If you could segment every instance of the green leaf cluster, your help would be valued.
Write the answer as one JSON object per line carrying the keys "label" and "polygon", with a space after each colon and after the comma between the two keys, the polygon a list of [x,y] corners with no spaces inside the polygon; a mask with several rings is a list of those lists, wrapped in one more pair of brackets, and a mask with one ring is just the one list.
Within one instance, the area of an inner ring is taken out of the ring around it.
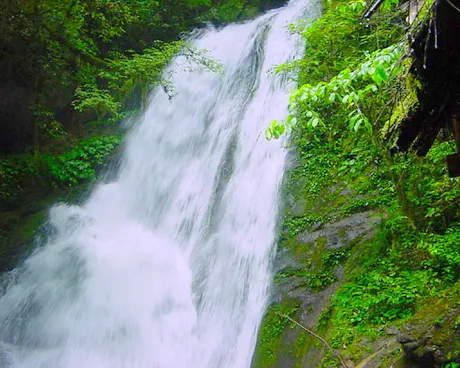
{"label": "green leaf cluster", "polygon": [[[353,71],[348,68],[343,70],[327,82],[320,82],[314,85],[306,83],[292,93],[288,107],[290,114],[283,123],[274,122],[266,131],[266,139],[277,138],[285,131],[285,125],[291,126],[299,121],[303,121],[310,130],[320,126],[327,127],[321,114],[327,107],[341,105],[344,112],[348,112],[346,120],[349,130],[356,133],[362,126],[366,128],[371,137],[375,134],[374,130],[378,129],[377,122],[370,122],[373,106],[367,102],[375,102],[371,97],[379,92],[380,88],[390,81],[401,72],[398,62],[402,55],[402,48],[400,44],[390,46],[384,49],[380,49],[370,54],[365,55],[366,61],[358,65]],[[342,128],[336,126],[332,129]]]}
{"label": "green leaf cluster", "polygon": [[95,179],[96,171],[97,167],[101,166],[109,155],[120,142],[121,140],[120,136],[96,136],[78,143],[71,151],[61,155],[55,156],[51,155],[47,155],[44,159],[48,167],[51,178],[54,184],[60,186],[67,186],[76,185],[82,182]]}
{"label": "green leaf cluster", "polygon": [[76,141],[66,152],[59,154],[27,155],[17,155],[8,159],[0,160],[0,201],[6,205],[14,203],[33,184],[35,188],[50,186],[55,187],[61,187],[72,186],[95,179],[98,171],[103,167],[104,163],[121,141],[121,137],[117,135],[104,135]]}

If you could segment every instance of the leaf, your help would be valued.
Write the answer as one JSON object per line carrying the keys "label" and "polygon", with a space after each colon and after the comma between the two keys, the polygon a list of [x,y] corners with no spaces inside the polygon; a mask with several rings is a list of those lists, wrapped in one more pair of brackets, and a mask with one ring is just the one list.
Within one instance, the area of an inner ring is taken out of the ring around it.
{"label": "leaf", "polygon": [[383,67],[378,67],[376,70],[377,73],[383,81],[388,81],[389,79],[389,77],[386,71]]}
{"label": "leaf", "polygon": [[359,115],[359,111],[360,110],[356,109],[352,111],[347,115],[350,117],[352,117],[356,115]]}
{"label": "leaf", "polygon": [[357,122],[361,117],[361,115],[358,111],[357,114],[352,117],[351,118],[349,121],[349,129],[351,130],[355,130],[355,126]]}
{"label": "leaf", "polygon": [[373,92],[376,92],[378,89],[376,85],[372,84],[371,84],[367,86],[366,85],[366,90],[369,91],[369,90]]}
{"label": "leaf", "polygon": [[374,82],[379,86],[381,85],[383,81],[381,77],[378,73],[373,73],[371,77]]}
{"label": "leaf", "polygon": [[351,99],[355,102],[357,103],[359,100],[359,96],[354,92],[353,91],[350,95]]}
{"label": "leaf", "polygon": [[356,123],[355,123],[353,128],[356,133],[359,129],[359,128],[364,121],[363,117],[362,119],[361,117],[359,120],[358,119]]}
{"label": "leaf", "polygon": [[279,133],[279,135],[282,135],[285,131],[285,125],[283,124],[281,124],[277,126],[276,129]]}
{"label": "leaf", "polygon": [[271,128],[267,128],[265,131],[265,136],[266,140],[271,140],[273,138],[273,134]]}
{"label": "leaf", "polygon": [[372,134],[372,132],[373,128],[371,123],[369,122],[367,118],[365,118],[364,121],[365,126],[370,134]]}

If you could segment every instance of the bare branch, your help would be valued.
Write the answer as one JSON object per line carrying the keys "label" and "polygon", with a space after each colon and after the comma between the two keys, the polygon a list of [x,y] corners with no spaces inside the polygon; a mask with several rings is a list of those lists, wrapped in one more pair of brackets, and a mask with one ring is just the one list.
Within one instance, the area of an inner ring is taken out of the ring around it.
{"label": "bare branch", "polygon": [[301,324],[290,317],[286,315],[278,313],[277,312],[278,315],[287,319],[314,337],[320,340],[332,353],[340,362],[342,367],[344,368],[348,368],[346,364],[344,362],[339,353],[334,350],[328,343],[325,339],[315,333]]}

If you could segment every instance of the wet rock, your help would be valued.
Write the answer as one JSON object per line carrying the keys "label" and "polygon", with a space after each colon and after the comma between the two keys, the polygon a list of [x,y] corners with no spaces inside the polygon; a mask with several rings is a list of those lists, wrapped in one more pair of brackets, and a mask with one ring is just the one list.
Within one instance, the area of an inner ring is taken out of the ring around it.
{"label": "wet rock", "polygon": [[422,367],[432,368],[437,368],[442,366],[448,362],[445,351],[439,346],[433,343],[433,336],[425,336],[419,340],[409,335],[401,335],[397,337],[397,341],[400,343],[405,354],[409,360],[418,363]]}
{"label": "wet rock", "polygon": [[385,328],[385,333],[386,331],[387,335],[397,335],[399,331],[397,327],[395,326],[390,326]]}
{"label": "wet rock", "polygon": [[308,201],[304,199],[297,200],[299,201],[294,202],[291,208],[292,215],[295,217],[300,216],[304,214],[308,211]]}
{"label": "wet rock", "polygon": [[[335,281],[330,284],[325,283],[324,287],[312,289],[309,277],[316,272],[322,271],[324,266],[320,257],[325,252],[338,250],[343,247],[349,247],[369,240],[374,236],[381,218],[374,210],[361,213],[354,214],[337,221],[324,223],[319,221],[310,226],[310,230],[302,233],[297,237],[297,241],[289,246],[278,248],[275,260],[275,268],[277,275],[272,291],[272,303],[279,304],[286,298],[298,301],[299,305],[299,312],[293,317],[301,324],[315,330],[321,315],[323,322],[328,318],[323,314],[330,306],[332,296],[344,281],[345,275],[345,268],[340,263],[328,271],[334,276]],[[303,333],[297,328],[290,328],[284,330],[281,338],[276,362],[270,367],[277,368],[294,367],[298,362],[294,349]],[[325,348],[310,336],[304,336],[302,345],[305,350],[301,354],[302,366],[309,367],[318,366],[326,353]],[[297,202],[298,210],[302,211],[301,205]]]}
{"label": "wet rock", "polygon": [[412,336],[406,335],[400,335],[397,337],[397,341],[401,344],[405,344],[410,343],[415,341],[415,340]]}
{"label": "wet rock", "polygon": [[419,367],[436,368],[441,367],[450,362],[460,362],[460,352],[458,343],[460,340],[460,330],[456,329],[456,324],[460,317],[460,295],[458,292],[460,283],[457,283],[444,293],[435,298],[428,304],[419,309],[409,321],[402,327],[397,339],[405,354],[406,359]]}
{"label": "wet rock", "polygon": [[291,170],[300,166],[300,156],[298,150],[294,148],[288,150],[286,157],[285,168],[287,170]]}
{"label": "wet rock", "polygon": [[366,212],[354,214],[338,221],[330,223],[326,226],[313,230],[314,229],[301,233],[298,237],[299,241],[306,244],[311,243],[322,237],[324,237],[327,241],[325,248],[327,250],[335,250],[343,247],[358,240],[364,241],[368,240],[374,236],[377,230],[377,226],[383,218],[374,211],[368,211]]}

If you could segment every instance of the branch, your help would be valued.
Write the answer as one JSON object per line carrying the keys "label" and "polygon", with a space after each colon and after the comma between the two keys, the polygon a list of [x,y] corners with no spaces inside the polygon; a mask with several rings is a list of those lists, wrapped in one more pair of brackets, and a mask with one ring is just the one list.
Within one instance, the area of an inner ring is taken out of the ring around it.
{"label": "branch", "polygon": [[332,353],[340,362],[342,367],[344,368],[348,368],[341,357],[338,352],[337,352],[330,346],[326,340],[315,333],[301,324],[290,317],[286,315],[278,313],[277,312],[278,315],[287,319],[314,337],[320,340]]}
{"label": "branch", "polygon": [[370,18],[375,11],[377,11],[384,1],[385,0],[376,0],[378,1],[374,1],[366,11],[363,16],[363,18],[367,20],[370,19]]}

